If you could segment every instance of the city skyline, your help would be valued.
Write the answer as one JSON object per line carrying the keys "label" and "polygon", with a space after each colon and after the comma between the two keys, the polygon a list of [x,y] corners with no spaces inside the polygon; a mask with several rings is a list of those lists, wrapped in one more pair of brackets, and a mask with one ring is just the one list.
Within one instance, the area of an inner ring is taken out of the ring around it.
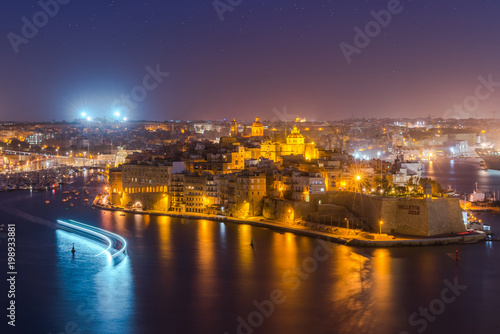
{"label": "city skyline", "polygon": [[240,119],[252,119],[254,115],[271,120],[292,121],[298,113],[310,120],[330,120],[371,117],[495,118],[498,99],[496,90],[500,84],[495,57],[495,37],[498,30],[498,4],[490,1],[475,2],[385,1],[354,3],[348,1],[315,3],[280,1],[270,3],[232,2],[220,1],[177,3],[146,1],[139,4],[89,1],[85,3],[48,0],[28,3],[2,4],[1,11],[4,36],[0,53],[2,82],[1,89],[1,119],[7,121],[74,120],[84,112],[112,120],[116,112],[129,119],[171,120],[206,119],[232,119],[236,113]]}
{"label": "city skyline", "polygon": [[498,66],[500,19],[500,2],[492,0],[346,0],[298,1],[199,0],[183,1],[141,0],[26,0],[0,2],[0,212],[0,257],[4,278],[1,285],[4,318],[0,333],[192,333],[237,334],[418,333],[496,333],[500,325],[494,315],[500,293],[494,278],[499,277],[500,205],[500,74]]}

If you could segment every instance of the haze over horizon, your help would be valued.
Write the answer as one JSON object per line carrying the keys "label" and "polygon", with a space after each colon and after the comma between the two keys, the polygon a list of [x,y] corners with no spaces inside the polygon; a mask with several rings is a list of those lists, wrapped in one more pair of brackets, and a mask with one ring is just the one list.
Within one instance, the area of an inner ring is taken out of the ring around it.
{"label": "haze over horizon", "polygon": [[[74,120],[83,110],[93,117],[111,118],[117,109],[130,119],[167,120],[254,118],[271,119],[287,113],[317,120],[371,117],[468,117],[491,118],[498,109],[500,97],[500,74],[498,70],[500,20],[500,3],[493,1],[400,1],[293,1],[253,2],[244,0],[230,7],[225,0],[219,1],[219,14],[211,1],[143,1],[139,2],[43,0],[0,3],[0,24],[4,36],[0,45],[0,119],[18,121]],[[449,112],[450,107],[470,103],[463,112]],[[134,91],[148,95],[141,99],[124,99]],[[348,56],[341,50],[347,45],[358,50]],[[364,36],[355,41],[358,26]],[[37,30],[23,29],[27,22]],[[49,8],[44,22],[43,8]],[[380,14],[392,11],[390,18]],[[367,23],[374,30],[366,32]],[[39,28],[32,23],[39,19]]]}

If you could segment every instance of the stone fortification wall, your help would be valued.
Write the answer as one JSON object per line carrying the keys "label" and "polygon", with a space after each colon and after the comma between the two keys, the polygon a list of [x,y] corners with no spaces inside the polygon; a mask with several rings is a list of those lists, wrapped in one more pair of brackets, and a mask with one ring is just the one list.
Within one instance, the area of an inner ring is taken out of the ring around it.
{"label": "stone fortification wall", "polygon": [[465,227],[461,214],[462,211],[457,198],[436,198],[432,199],[414,198],[391,198],[368,195],[364,195],[352,192],[328,192],[326,200],[330,203],[344,206],[356,216],[364,221],[365,225],[373,232],[379,231],[379,222],[383,221],[382,232],[389,233],[393,232],[403,234],[423,236],[430,236],[455,232],[465,232]]}
{"label": "stone fortification wall", "polygon": [[125,207],[136,206],[137,203],[140,203],[143,209],[150,210],[164,211],[168,211],[170,205],[169,196],[162,193],[135,193],[131,194],[127,193],[124,197],[121,204],[116,202],[117,205]]}
{"label": "stone fortification wall", "polygon": [[348,217],[345,208],[342,206],[326,203],[324,203],[324,196],[322,202],[323,204],[319,204],[318,199],[312,200],[308,202],[293,201],[266,197],[263,202],[263,216],[268,219],[289,223],[298,220],[302,220],[315,223],[326,223],[342,221],[346,217]]}

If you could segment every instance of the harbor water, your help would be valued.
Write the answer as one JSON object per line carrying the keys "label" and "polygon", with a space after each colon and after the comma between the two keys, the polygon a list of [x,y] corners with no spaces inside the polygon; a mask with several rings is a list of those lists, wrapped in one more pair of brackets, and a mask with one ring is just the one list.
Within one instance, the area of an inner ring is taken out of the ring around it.
{"label": "harbor water", "polygon": [[[0,193],[0,212],[3,223],[16,223],[16,328],[9,327],[3,314],[0,333],[247,333],[430,333],[500,333],[500,323],[496,315],[500,300],[500,242],[484,242],[479,244],[381,249],[355,248],[253,226],[210,221],[110,212],[93,209],[84,196],[62,202],[68,195],[62,192],[72,188],[81,189],[83,183],[76,183],[48,193],[24,191]],[[476,160],[444,160],[425,165],[425,176],[432,177],[446,188],[448,184],[458,191],[472,192],[475,182],[483,191],[500,190],[500,172],[481,170]],[[102,246],[54,227],[57,219],[72,219],[117,233],[128,241],[128,257],[115,265],[104,255],[97,256],[102,250]],[[500,236],[499,215],[480,213],[481,219],[492,227],[493,232]],[[6,274],[6,240],[3,234],[0,240],[0,262]],[[3,297],[9,290],[3,278],[0,287]],[[7,299],[2,297],[0,301],[5,312]],[[100,189],[91,189],[88,199]],[[76,251],[74,256],[70,253],[74,242]],[[461,260],[455,261],[456,249]]]}

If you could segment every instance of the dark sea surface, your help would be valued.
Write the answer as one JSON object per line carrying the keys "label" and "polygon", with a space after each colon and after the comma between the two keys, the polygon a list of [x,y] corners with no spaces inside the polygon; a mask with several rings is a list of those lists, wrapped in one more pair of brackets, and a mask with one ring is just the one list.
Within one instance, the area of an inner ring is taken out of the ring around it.
{"label": "dark sea surface", "polygon": [[[1,318],[0,333],[246,333],[308,333],[500,333],[500,242],[485,242],[477,244],[410,248],[376,249],[354,248],[257,227],[201,220],[136,215],[92,209],[82,194],[69,202],[61,202],[67,195],[61,191],[74,188],[81,189],[83,183],[77,183],[49,193],[22,192],[0,193],[0,213],[2,223],[16,223],[16,328],[7,325],[7,286],[5,278],[0,285]],[[481,171],[476,160],[442,160],[426,166],[426,175],[459,191],[471,192],[476,181],[480,190],[500,189],[500,171]],[[72,219],[112,231],[127,239],[129,256],[119,264],[110,263],[106,254],[97,256],[104,247],[78,236],[54,228],[57,219]],[[1,277],[7,277],[6,241],[4,233],[0,240]],[[500,236],[499,216],[484,213],[479,215]],[[74,258],[70,252],[73,242],[77,251]],[[457,249],[462,260],[457,263],[454,256]],[[252,237],[255,244],[253,248],[249,245]]]}

